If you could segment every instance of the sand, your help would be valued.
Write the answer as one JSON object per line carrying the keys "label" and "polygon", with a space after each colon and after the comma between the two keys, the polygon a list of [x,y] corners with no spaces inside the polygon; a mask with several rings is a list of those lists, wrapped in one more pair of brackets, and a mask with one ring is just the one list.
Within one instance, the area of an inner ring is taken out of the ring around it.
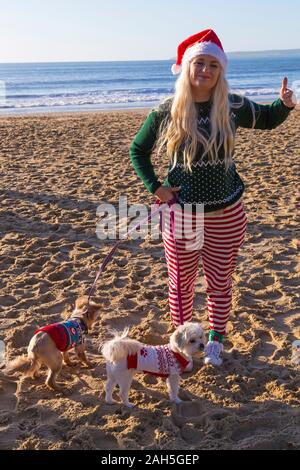
{"label": "sand", "polygon": [[[299,157],[300,113],[297,109],[283,126],[271,131],[239,130],[235,157],[239,172],[246,185],[244,203],[249,221],[245,244],[241,250],[235,275],[232,313],[225,342],[224,364],[220,369],[204,366],[201,355],[195,359],[194,371],[183,375],[181,398],[186,402],[177,406],[169,403],[164,380],[141,375],[134,382],[130,397],[137,405],[134,410],[104,404],[105,365],[98,348],[108,335],[108,329],[131,326],[133,337],[148,343],[167,343],[172,327],[169,319],[167,273],[162,240],[125,241],[99,281],[95,299],[102,303],[101,316],[88,340],[88,353],[94,364],[94,368],[64,366],[59,381],[66,384],[66,396],[53,392],[44,386],[45,370],[40,379],[19,381],[16,373],[9,382],[0,371],[0,449],[294,449],[300,447],[299,368],[291,363],[291,343],[300,337],[299,244]],[[37,327],[61,320],[71,310],[77,296],[88,291],[98,266],[113,245],[113,240],[99,241],[95,235],[97,206],[105,201],[117,205],[120,195],[128,195],[128,203],[151,204],[154,200],[135,174],[128,157],[129,144],[145,117],[144,111],[0,118],[1,203],[0,208],[0,339],[6,343],[6,358],[11,359],[26,352],[27,344]],[[194,316],[208,327],[203,273],[201,267],[197,283]],[[159,176],[165,176],[167,165],[153,158]]]}

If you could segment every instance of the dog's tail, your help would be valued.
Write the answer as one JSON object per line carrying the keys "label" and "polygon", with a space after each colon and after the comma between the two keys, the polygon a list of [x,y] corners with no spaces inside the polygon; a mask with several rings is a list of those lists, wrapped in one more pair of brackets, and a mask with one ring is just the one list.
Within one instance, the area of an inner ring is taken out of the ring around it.
{"label": "dog's tail", "polygon": [[113,339],[105,343],[104,344],[101,349],[102,354],[108,362],[116,363],[130,355],[137,354],[143,346],[140,342],[128,338],[129,329],[127,328],[122,332],[113,331],[114,337]]}
{"label": "dog's tail", "polygon": [[26,356],[24,355],[20,356],[13,360],[8,363],[4,370],[5,373],[9,374],[15,372],[22,372],[24,376],[33,376],[34,372],[39,368],[39,364],[35,355],[32,351]]}

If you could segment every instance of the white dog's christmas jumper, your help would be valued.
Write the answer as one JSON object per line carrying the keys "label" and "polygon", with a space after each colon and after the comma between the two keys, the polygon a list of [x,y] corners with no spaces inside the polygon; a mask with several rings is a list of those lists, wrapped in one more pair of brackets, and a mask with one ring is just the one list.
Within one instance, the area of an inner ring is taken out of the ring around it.
{"label": "white dog's christmas jumper", "polygon": [[127,356],[127,365],[128,369],[135,369],[138,371],[161,377],[167,377],[170,375],[182,374],[189,363],[187,359],[179,353],[172,351],[170,345],[150,346],[145,346],[136,354]]}

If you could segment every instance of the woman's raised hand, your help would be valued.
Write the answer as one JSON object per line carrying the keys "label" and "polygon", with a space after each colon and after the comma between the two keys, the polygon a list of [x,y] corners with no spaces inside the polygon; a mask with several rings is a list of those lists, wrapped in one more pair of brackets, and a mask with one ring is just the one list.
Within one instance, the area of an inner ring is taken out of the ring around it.
{"label": "woman's raised hand", "polygon": [[295,104],[292,98],[293,94],[293,91],[287,88],[288,80],[288,79],[286,76],[283,80],[282,85],[282,87],[280,91],[280,98],[286,107],[292,108],[295,107]]}
{"label": "woman's raised hand", "polygon": [[171,201],[174,197],[174,193],[175,193],[181,190],[181,188],[179,187],[170,187],[160,186],[154,193],[161,202],[165,203]]}

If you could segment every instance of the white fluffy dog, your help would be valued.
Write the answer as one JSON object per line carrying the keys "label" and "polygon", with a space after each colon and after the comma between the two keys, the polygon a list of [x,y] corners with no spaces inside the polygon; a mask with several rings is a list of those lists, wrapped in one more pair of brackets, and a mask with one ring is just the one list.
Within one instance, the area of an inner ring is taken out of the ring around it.
{"label": "white fluffy dog", "polygon": [[128,407],[135,406],[129,402],[128,396],[134,374],[143,372],[158,376],[166,377],[170,400],[176,403],[180,403],[181,401],[178,396],[179,388],[180,374],[186,370],[190,370],[192,363],[192,355],[204,349],[206,341],[203,329],[198,323],[187,322],[183,325],[178,327],[175,332],[171,335],[169,345],[155,346],[145,345],[135,340],[128,338],[128,328],[122,333],[116,333],[113,339],[105,343],[101,349],[103,355],[107,362],[106,366],[107,372],[106,395],[105,399],[107,403],[112,404],[116,403],[112,396],[115,385],[119,385],[119,395],[124,405]]}

